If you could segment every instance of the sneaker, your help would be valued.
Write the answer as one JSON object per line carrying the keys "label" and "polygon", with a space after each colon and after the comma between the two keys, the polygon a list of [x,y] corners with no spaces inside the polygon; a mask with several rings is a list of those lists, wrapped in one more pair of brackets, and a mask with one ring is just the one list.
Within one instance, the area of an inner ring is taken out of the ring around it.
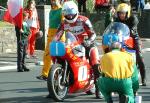
{"label": "sneaker", "polygon": [[23,64],[22,68],[24,71],[25,72],[29,72],[31,70],[29,69],[24,65]]}
{"label": "sneaker", "polygon": [[17,70],[17,72],[23,72],[23,70]]}
{"label": "sneaker", "polygon": [[35,77],[40,80],[44,80],[47,81],[47,77],[46,77],[42,75]]}
{"label": "sneaker", "polygon": [[17,68],[17,72],[24,72],[22,66],[18,66]]}
{"label": "sneaker", "polygon": [[31,70],[29,69],[25,66],[23,66],[23,70],[26,72],[29,72]]}
{"label": "sneaker", "polygon": [[24,69],[25,72],[29,72],[30,70],[31,69],[26,69],[28,68]]}

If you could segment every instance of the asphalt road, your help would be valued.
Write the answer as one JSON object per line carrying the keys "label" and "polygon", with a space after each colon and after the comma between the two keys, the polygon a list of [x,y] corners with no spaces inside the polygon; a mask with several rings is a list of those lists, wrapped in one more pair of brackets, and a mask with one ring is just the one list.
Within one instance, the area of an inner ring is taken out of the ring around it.
{"label": "asphalt road", "polygon": [[[21,73],[16,72],[16,55],[12,53],[13,54],[1,54],[0,57],[0,103],[50,103],[54,102],[54,100],[45,98],[47,95],[48,94],[47,85],[45,81],[37,80],[36,77],[37,76],[39,75],[42,67],[34,64],[37,60],[42,60],[42,53],[44,52],[39,52],[40,59],[35,59],[27,60],[27,63],[28,67],[32,70],[29,72],[19,72]],[[147,72],[147,86],[145,87],[140,86],[139,93],[140,96],[142,96],[142,103],[150,103],[150,77],[149,79],[150,71],[150,52],[149,48],[150,46],[150,42],[148,41],[143,41],[144,49],[143,48],[144,53],[143,54],[145,62]],[[96,102],[105,103],[103,99],[95,99],[95,96],[93,95],[87,95],[84,93],[80,93],[76,94],[68,94],[68,95],[64,101],[69,103],[72,102],[87,102],[94,103]],[[113,98],[116,103],[118,102],[118,97],[116,94]],[[5,69],[8,68],[10,69]]]}

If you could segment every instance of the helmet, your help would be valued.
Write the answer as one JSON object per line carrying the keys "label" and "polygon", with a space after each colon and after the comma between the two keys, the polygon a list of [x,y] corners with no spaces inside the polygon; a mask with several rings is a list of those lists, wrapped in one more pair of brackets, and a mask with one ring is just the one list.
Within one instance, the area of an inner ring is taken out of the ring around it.
{"label": "helmet", "polygon": [[122,3],[118,5],[117,9],[117,13],[121,12],[126,13],[127,13],[126,17],[129,18],[130,16],[131,7],[127,4],[126,3]]}
{"label": "helmet", "polygon": [[102,41],[103,49],[110,48],[121,48],[121,44],[119,39],[120,39],[118,35],[114,33],[110,34],[108,34],[103,36]]}
{"label": "helmet", "polygon": [[65,2],[62,8],[62,12],[64,16],[66,21],[69,23],[73,23],[77,20],[78,16],[78,12],[79,14],[78,9],[78,8],[76,4],[74,4],[76,3],[72,1],[69,1]]}

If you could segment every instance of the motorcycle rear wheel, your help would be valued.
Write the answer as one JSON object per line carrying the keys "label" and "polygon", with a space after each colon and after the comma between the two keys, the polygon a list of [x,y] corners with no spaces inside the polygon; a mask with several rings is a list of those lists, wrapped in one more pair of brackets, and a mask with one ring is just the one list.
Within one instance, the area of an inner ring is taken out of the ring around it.
{"label": "motorcycle rear wheel", "polygon": [[65,83],[62,83],[62,78],[63,70],[61,65],[59,64],[54,64],[51,68],[49,72],[49,75],[47,81],[47,85],[50,96],[56,101],[58,102],[63,101],[66,96],[68,92],[68,87],[63,84]]}

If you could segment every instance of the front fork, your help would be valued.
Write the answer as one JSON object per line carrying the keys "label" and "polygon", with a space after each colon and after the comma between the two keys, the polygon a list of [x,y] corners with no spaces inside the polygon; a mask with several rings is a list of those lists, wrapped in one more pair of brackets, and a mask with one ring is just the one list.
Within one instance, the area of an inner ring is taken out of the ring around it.
{"label": "front fork", "polygon": [[62,77],[62,84],[65,85],[66,84],[66,80],[68,67],[68,63],[65,59],[65,64],[63,65],[64,71]]}
{"label": "front fork", "polygon": [[57,59],[54,59],[54,64],[61,64],[62,66],[62,76],[61,83],[62,85],[66,85],[67,83],[66,79],[67,77],[68,63],[65,59],[65,61],[58,61],[62,59],[58,58],[55,58]]}

